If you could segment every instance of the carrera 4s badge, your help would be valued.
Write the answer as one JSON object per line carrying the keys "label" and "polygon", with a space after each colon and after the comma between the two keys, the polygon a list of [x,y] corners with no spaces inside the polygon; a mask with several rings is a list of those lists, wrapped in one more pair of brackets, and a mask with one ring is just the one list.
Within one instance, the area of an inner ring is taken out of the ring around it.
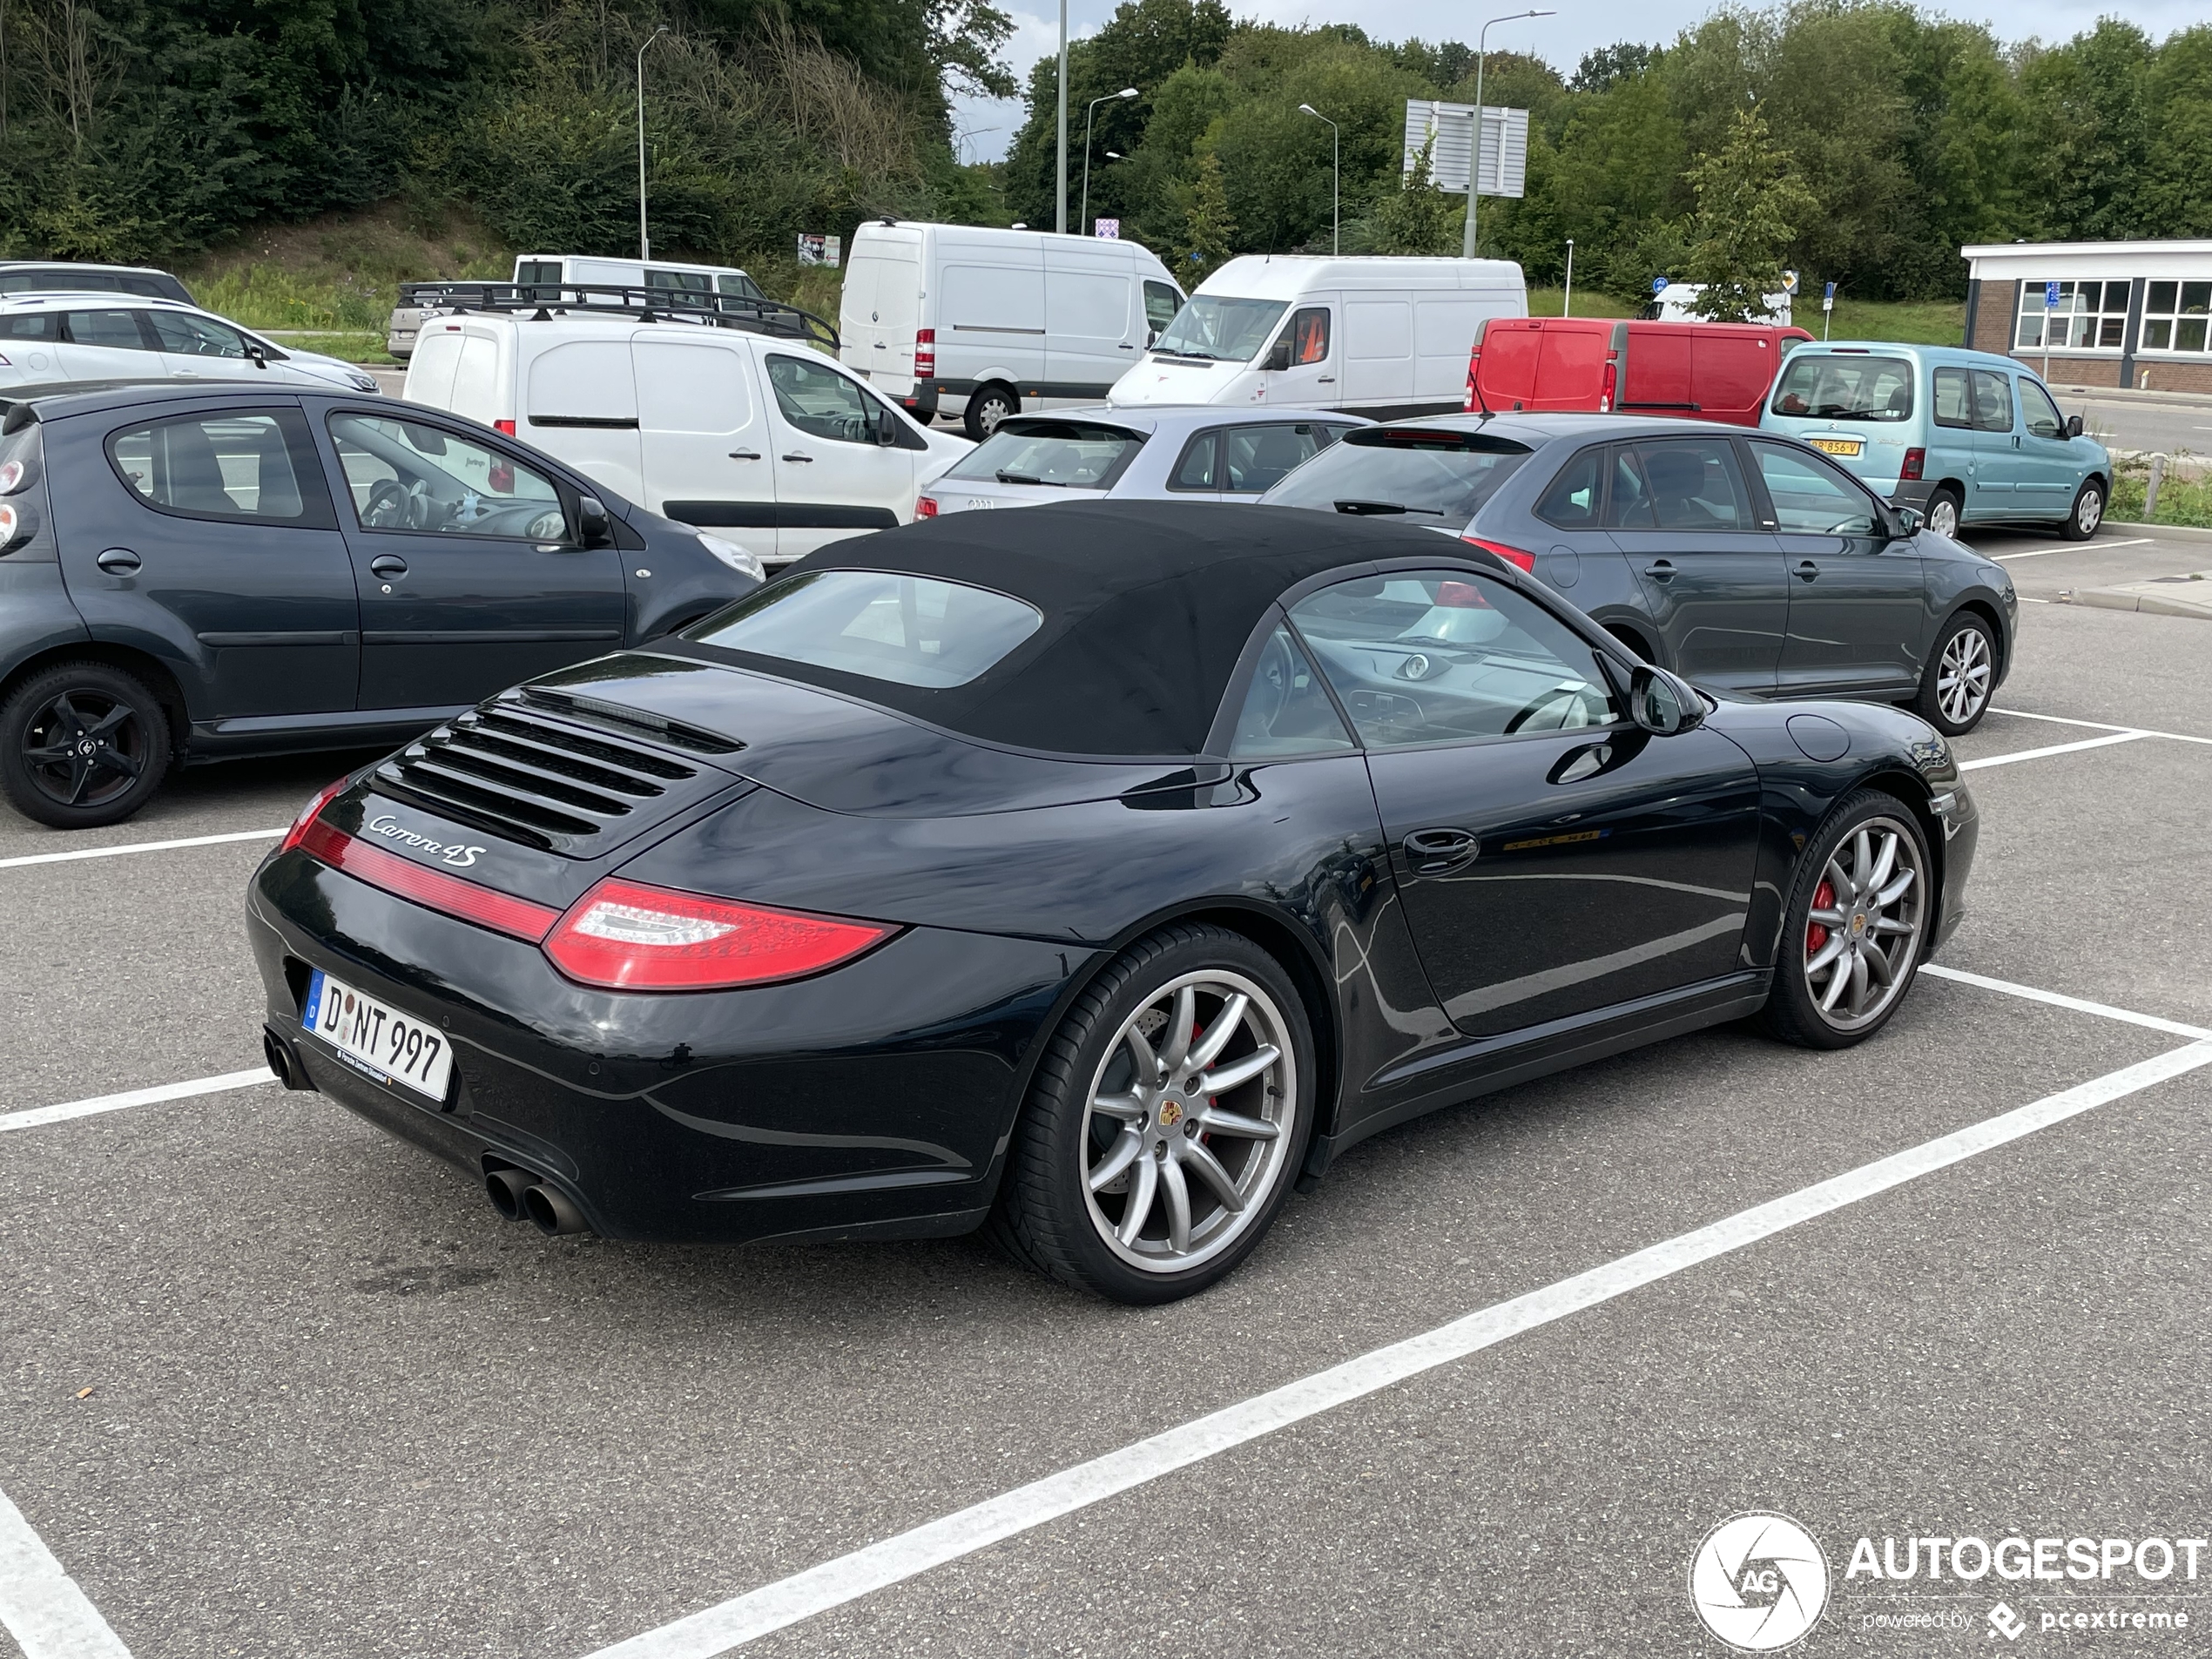
{"label": "carrera 4s badge", "polygon": [[484,846],[444,843],[407,829],[388,813],[381,816],[364,826],[364,833],[398,841],[417,850],[435,855],[450,866],[462,868],[475,864],[478,854],[488,850]]}

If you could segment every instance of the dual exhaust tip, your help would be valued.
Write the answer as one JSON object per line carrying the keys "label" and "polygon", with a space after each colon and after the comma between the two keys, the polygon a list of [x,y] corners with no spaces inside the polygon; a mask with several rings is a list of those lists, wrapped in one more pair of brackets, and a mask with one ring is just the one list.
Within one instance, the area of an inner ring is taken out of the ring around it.
{"label": "dual exhaust tip", "polygon": [[496,1209],[508,1220],[530,1222],[549,1237],[579,1234],[590,1231],[583,1217],[566,1195],[529,1171],[509,1166],[488,1168],[485,1177],[486,1190]]}

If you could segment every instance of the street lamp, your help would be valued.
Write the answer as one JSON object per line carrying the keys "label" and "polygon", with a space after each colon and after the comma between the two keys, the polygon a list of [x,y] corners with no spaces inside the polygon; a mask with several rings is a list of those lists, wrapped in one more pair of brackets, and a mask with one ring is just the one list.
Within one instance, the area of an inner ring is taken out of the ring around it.
{"label": "street lamp", "polygon": [[646,151],[643,66],[645,51],[659,38],[671,32],[666,25],[662,25],[640,46],[637,55],[637,111],[640,251],[641,260],[650,260],[651,254],[647,223],[646,175]]}
{"label": "street lamp", "polygon": [[981,129],[969,129],[956,134],[956,157],[961,165],[973,165],[964,160],[965,145],[968,141],[977,137],[1002,131],[1001,127]]}
{"label": "street lamp", "polygon": [[1340,253],[1340,132],[1337,123],[1322,115],[1309,104],[1301,104],[1299,111],[1331,125],[1332,134],[1332,254]]}
{"label": "street lamp", "polygon": [[[1080,223],[1088,226],[1088,185],[1090,163],[1093,121],[1096,105],[1101,102],[1133,99],[1141,95],[1137,88],[1127,87],[1116,93],[1106,95],[1090,101],[1086,109],[1086,130],[1083,164],[1083,173]],[[1089,234],[1087,228],[1081,233]]]}
{"label": "street lamp", "polygon": [[1069,39],[1068,35],[1068,0],[1059,0],[1059,41],[1057,69],[1056,233],[1065,234],[1067,231],[1066,201],[1067,184]]}
{"label": "street lamp", "polygon": [[1571,296],[1574,248],[1574,238],[1566,238],[1566,266],[1565,284],[1562,300],[1562,318],[1571,314]]}
{"label": "street lamp", "polygon": [[[1556,15],[1555,10],[1534,9],[1527,11],[1487,20],[1478,36],[1478,71],[1471,144],[1467,212],[1462,256],[1470,259],[1475,257],[1477,235],[1477,207],[1481,138],[1484,124],[1482,99],[1482,83],[1487,29],[1496,24]],[[1500,166],[1503,167],[1503,135],[1501,132]]]}

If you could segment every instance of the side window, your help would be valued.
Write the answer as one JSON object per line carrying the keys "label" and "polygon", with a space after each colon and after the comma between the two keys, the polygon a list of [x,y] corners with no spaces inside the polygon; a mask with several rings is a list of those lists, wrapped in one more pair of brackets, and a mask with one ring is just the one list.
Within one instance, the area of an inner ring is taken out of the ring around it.
{"label": "side window", "polygon": [[2054,401],[2041,384],[2022,377],[2018,383],[2025,423],[2028,433],[2041,438],[2058,439],[2065,435],[2065,422]]}
{"label": "side window", "polygon": [[714,280],[717,291],[724,295],[759,300],[765,296],[748,275],[741,273],[719,275]]}
{"label": "side window", "polygon": [[1865,491],[1824,462],[1804,454],[1764,442],[1755,444],[1762,478],[1773,503],[1779,529],[1784,531],[1866,535],[1875,531],[1876,516],[1871,499]]}
{"label": "side window", "polygon": [[340,413],[330,416],[329,431],[341,463],[356,518],[364,529],[557,542],[568,540],[568,523],[557,490],[550,479],[499,451],[436,426],[394,417]]}
{"label": "side window", "polygon": [[781,354],[771,354],[765,359],[772,391],[784,417],[792,426],[811,435],[832,441],[873,444],[875,412],[857,383],[822,364]]}
{"label": "side window", "polygon": [[1269,424],[1231,428],[1223,433],[1224,488],[1232,492],[1258,493],[1266,490],[1325,447],[1327,441],[1319,428],[1309,422]]}
{"label": "side window", "polygon": [[1320,363],[1328,358],[1330,345],[1330,312],[1325,307],[1300,309],[1293,314],[1287,334],[1291,345],[1291,361],[1292,367]]}
{"label": "side window", "polygon": [[1664,530],[1737,531],[1752,528],[1749,499],[1733,445],[1725,438],[1647,440],[1633,445],[1650,491],[1650,505],[1658,528]]}
{"label": "side window", "polygon": [[521,284],[559,286],[563,280],[562,266],[560,261],[522,261],[519,266],[516,281]]}
{"label": "side window", "polygon": [[1462,570],[1445,570],[1359,578],[1330,587],[1300,602],[1290,613],[1298,630],[1370,748],[1454,742],[1610,725],[1620,718],[1620,709],[1591,646],[1537,602],[1481,575]]}
{"label": "side window", "polygon": [[2009,375],[1997,372],[1977,370],[1972,371],[1974,423],[1975,430],[2010,433],[2013,426],[2013,413]]}
{"label": "side window", "polygon": [[126,309],[94,310],[64,313],[64,327],[68,341],[79,345],[129,350],[152,349],[139,329],[138,311]]}
{"label": "side window", "polygon": [[164,351],[181,354],[243,361],[247,355],[245,341],[236,331],[217,322],[181,313],[149,312],[145,314]]}
{"label": "side window", "polygon": [[1155,334],[1165,329],[1181,308],[1182,300],[1173,287],[1166,284],[1149,280],[1143,284],[1144,307],[1149,327]]}
{"label": "side window", "polygon": [[1231,746],[1231,759],[1252,759],[1346,752],[1355,747],[1308,657],[1289,629],[1278,624],[1266,643],[1240,711]]}
{"label": "side window", "polygon": [[0,340],[54,341],[59,339],[59,314],[53,313],[30,313],[0,317]]}
{"label": "side window", "polygon": [[1217,492],[1220,488],[1219,453],[1221,434],[1217,430],[1202,433],[1190,441],[1169,482],[1168,489],[1179,491]]}
{"label": "side window", "polygon": [[1544,492],[1534,509],[1539,517],[1561,529],[1579,529],[1595,528],[1598,521],[1602,487],[1602,464],[1606,453],[1602,446],[1585,448],[1572,457]]}
{"label": "side window", "polygon": [[1605,528],[1637,529],[1656,529],[1657,523],[1649,486],[1631,448],[1624,445],[1613,448],[1609,463],[1610,488],[1603,519]]}
{"label": "side window", "polygon": [[279,416],[264,414],[237,414],[158,421],[113,433],[107,440],[107,453],[118,473],[139,499],[151,507],[197,516],[255,522],[298,523],[310,516],[300,483],[300,467]]}
{"label": "side window", "polygon": [[1957,368],[1937,368],[1933,373],[1933,394],[1934,423],[1939,427],[1968,429],[1973,423],[1967,370]]}

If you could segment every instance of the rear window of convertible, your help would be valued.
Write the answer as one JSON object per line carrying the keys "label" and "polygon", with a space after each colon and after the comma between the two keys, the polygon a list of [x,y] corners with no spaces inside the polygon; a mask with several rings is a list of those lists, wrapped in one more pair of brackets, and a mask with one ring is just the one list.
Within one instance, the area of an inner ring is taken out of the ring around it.
{"label": "rear window of convertible", "polygon": [[945,580],[867,570],[833,570],[799,575],[772,584],[684,631],[684,637],[696,643],[903,685],[934,689],[963,685],[988,671],[1042,626],[1042,612],[1027,603],[988,590]]}

